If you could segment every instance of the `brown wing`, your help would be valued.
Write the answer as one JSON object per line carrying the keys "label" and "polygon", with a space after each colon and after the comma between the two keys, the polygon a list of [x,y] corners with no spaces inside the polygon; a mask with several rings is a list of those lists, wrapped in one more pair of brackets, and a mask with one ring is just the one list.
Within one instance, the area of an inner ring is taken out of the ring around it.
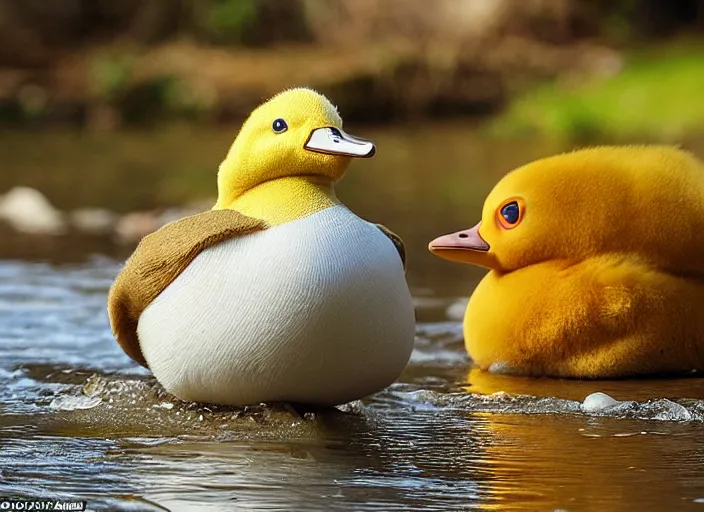
{"label": "brown wing", "polygon": [[202,251],[227,239],[265,229],[268,225],[263,221],[245,216],[233,210],[212,210],[185,218],[168,224],[152,234],[144,237],[117,277],[110,290],[108,298],[108,312],[113,333],[116,339],[127,355],[147,368],[147,364],[141,351],[137,334],[137,325],[142,312],[193,260]]}
{"label": "brown wing", "polygon": [[377,227],[392,241],[398,252],[402,262],[405,270],[406,264],[406,252],[404,244],[401,238],[393,232],[388,229],[384,226],[380,224],[376,224]]}

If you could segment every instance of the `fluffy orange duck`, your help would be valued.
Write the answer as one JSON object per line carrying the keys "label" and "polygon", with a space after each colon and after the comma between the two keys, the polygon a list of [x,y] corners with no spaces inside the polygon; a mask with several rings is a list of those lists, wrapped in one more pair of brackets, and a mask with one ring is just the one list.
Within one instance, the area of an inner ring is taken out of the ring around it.
{"label": "fluffy orange duck", "polygon": [[481,222],[470,229],[439,237],[429,244],[430,252],[448,260],[482,266],[490,269],[471,296],[464,320],[465,345],[478,367],[493,372],[540,376],[587,378],[612,378],[652,374],[688,372],[704,369],[704,164],[691,154],[671,147],[651,146],[626,146],[585,149],[536,161],[507,174],[485,200]]}

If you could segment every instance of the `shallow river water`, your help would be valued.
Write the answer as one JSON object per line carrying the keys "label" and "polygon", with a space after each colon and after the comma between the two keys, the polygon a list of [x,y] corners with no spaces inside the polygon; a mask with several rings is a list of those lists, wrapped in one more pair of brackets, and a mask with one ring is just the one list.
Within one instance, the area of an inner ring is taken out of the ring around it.
{"label": "shallow river water", "polygon": [[[463,349],[460,319],[465,301],[482,272],[433,259],[423,248],[432,236],[475,224],[483,196],[500,175],[521,162],[556,150],[553,146],[528,144],[513,152],[511,147],[476,146],[461,130],[447,127],[417,134],[377,133],[379,156],[367,167],[357,164],[339,190],[347,205],[401,233],[409,247],[409,279],[414,293],[418,319],[416,347],[409,366],[395,385],[362,401],[329,410],[305,411],[279,404],[236,410],[182,403],[164,394],[149,374],[127,358],[112,339],[105,310],[106,291],[129,249],[106,241],[20,237],[5,232],[0,243],[0,345],[0,496],[82,498],[95,510],[567,510],[696,510],[704,507],[704,378],[656,379],[593,382],[494,376],[473,369]],[[95,186],[103,195],[94,201],[81,183],[100,173],[125,172],[136,158],[122,151],[141,137],[124,135],[104,156],[115,170],[100,168],[94,157],[95,141],[75,136],[51,149],[52,136],[38,143],[48,155],[18,155],[19,141],[5,138],[0,149],[15,152],[2,172],[3,187],[22,182],[38,187],[43,158],[64,174],[62,181],[47,175],[44,190],[62,208],[102,204],[116,208],[139,184],[115,188]],[[580,403],[595,390],[632,403],[601,413],[586,413]],[[162,178],[146,180],[135,208],[165,205]],[[188,142],[194,147],[215,147],[229,137],[214,132]],[[193,188],[206,190],[213,173],[193,179]],[[168,175],[169,165],[155,155],[153,163]],[[216,157],[205,151],[202,166]]]}

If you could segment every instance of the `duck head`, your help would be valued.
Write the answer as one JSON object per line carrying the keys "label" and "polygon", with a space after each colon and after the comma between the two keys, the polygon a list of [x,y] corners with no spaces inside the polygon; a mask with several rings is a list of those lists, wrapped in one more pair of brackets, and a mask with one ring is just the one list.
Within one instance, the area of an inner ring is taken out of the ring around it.
{"label": "duck head", "polygon": [[452,261],[477,265],[500,272],[508,272],[550,260],[577,262],[601,254],[620,254],[632,256],[672,270],[704,272],[704,264],[699,256],[704,250],[704,165],[690,154],[671,147],[657,146],[622,146],[590,148],[535,161],[508,174],[498,183],[485,200],[481,221],[474,227],[439,237],[429,243],[429,250],[435,255]]}
{"label": "duck head", "polygon": [[341,118],[336,109],[326,97],[310,89],[304,88],[294,88],[280,93],[254,110],[244,124],[219,169],[218,178],[219,197],[216,207],[226,207],[247,191],[265,182],[287,177],[304,176],[321,183],[334,183],[343,176],[352,157],[368,158],[375,154],[375,146],[371,142],[352,137],[343,131]]}

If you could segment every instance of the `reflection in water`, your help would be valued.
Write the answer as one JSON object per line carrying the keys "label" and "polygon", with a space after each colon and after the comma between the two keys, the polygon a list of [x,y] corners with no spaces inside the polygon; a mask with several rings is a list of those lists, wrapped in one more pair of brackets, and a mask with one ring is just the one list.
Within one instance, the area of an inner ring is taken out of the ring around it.
{"label": "reflection in water", "polygon": [[[594,382],[515,378],[467,369],[459,322],[437,321],[456,299],[431,294],[416,303],[421,320],[411,365],[396,385],[344,410],[301,411],[288,407],[253,407],[245,411],[182,403],[165,394],[151,377],[128,361],[110,337],[104,306],[104,294],[118,266],[113,260],[97,258],[82,264],[57,266],[17,262],[0,262],[0,495],[83,497],[100,510],[281,510],[457,510],[480,509],[503,510],[657,510],[695,506],[704,495],[704,483],[697,477],[703,459],[701,422],[653,421],[658,416],[645,414],[651,397],[690,398],[693,417],[704,419],[701,379]],[[599,389],[623,400],[639,400],[644,404],[627,418],[586,416],[576,401]]]}
{"label": "reflection in water", "polygon": [[[424,413],[414,421],[408,423],[403,416],[377,416],[372,420],[346,417],[343,421],[322,421],[313,438],[289,439],[285,444],[256,441],[245,444],[189,442],[148,447],[130,446],[125,452],[152,457],[149,473],[144,475],[145,496],[167,506],[190,501],[208,504],[214,509],[223,502],[229,502],[245,509],[310,510],[355,509],[388,510],[405,506],[430,510],[450,510],[461,504],[477,503],[480,488],[473,460],[477,451],[474,439],[462,442],[459,436],[468,426],[460,417],[453,423]],[[446,455],[441,461],[435,454],[441,450]]]}
{"label": "reflection in water", "polygon": [[[168,397],[146,372],[127,359],[111,337],[105,310],[105,292],[130,248],[119,248],[107,240],[41,239],[0,233],[0,257],[16,260],[0,260],[0,495],[81,497],[103,510],[415,510],[665,510],[701,507],[704,489],[699,469],[703,462],[704,379],[601,381],[593,382],[496,376],[472,369],[464,351],[461,326],[452,310],[469,294],[483,271],[446,263],[426,253],[426,242],[440,233],[466,227],[478,220],[484,195],[501,174],[520,163],[556,150],[550,144],[485,142],[457,125],[364,134],[378,142],[379,155],[371,161],[355,164],[338,190],[342,199],[363,216],[388,225],[404,237],[409,249],[409,278],[413,288],[418,320],[416,348],[402,379],[387,390],[343,409],[308,412],[286,407],[254,407],[244,411],[185,404]],[[0,138],[4,158],[0,192],[14,184],[35,185],[62,208],[103,205],[122,211],[160,206],[212,195],[214,171],[235,130],[176,128],[155,134],[11,134]],[[602,417],[584,414],[578,403],[595,390],[638,403],[621,414]],[[678,406],[686,415],[669,414],[666,408]],[[109,256],[86,258],[85,253],[101,253]],[[697,421],[670,421],[687,415]],[[653,401],[666,396],[678,403]],[[17,258],[54,261],[31,263]]]}
{"label": "reflection in water", "polygon": [[628,400],[645,401],[654,397],[676,399],[684,398],[704,400],[704,379],[700,378],[627,379],[623,380],[583,380],[522,377],[488,373],[474,368],[468,372],[463,390],[472,393],[487,394],[505,392],[514,395],[530,395],[540,397],[553,397],[571,400],[583,401],[590,393],[603,392],[618,400]]}
{"label": "reflection in water", "polygon": [[550,416],[492,416],[489,426],[492,432],[492,443],[487,445],[485,455],[480,460],[492,473],[492,493],[497,499],[495,509],[540,510],[596,510],[600,511],[641,510],[665,510],[694,508],[704,492],[699,466],[704,455],[702,445],[704,434],[698,426],[679,424],[621,420]]}

